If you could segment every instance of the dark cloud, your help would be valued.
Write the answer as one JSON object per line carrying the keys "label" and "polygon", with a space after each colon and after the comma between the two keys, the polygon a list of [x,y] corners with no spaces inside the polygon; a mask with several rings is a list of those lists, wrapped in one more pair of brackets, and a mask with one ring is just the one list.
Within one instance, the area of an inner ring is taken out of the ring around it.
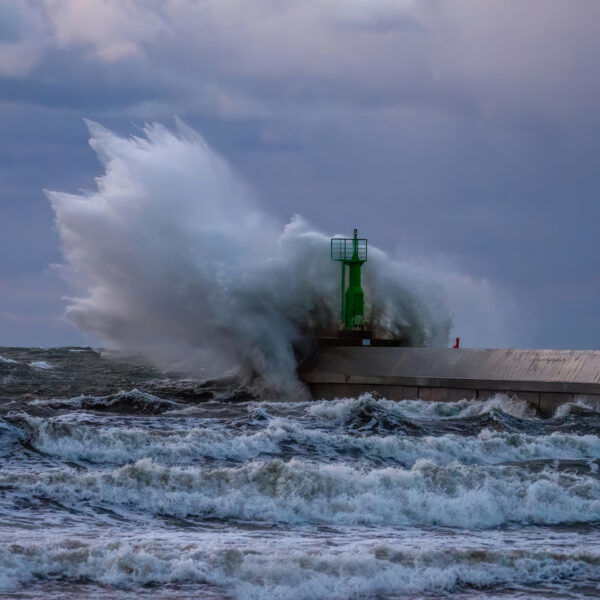
{"label": "dark cloud", "polygon": [[134,62],[116,65],[98,64],[90,62],[89,58],[75,50],[49,50],[27,76],[0,77],[0,98],[7,102],[32,105],[45,108],[68,109],[75,111],[84,111],[85,115],[92,111],[110,112],[134,107],[144,102],[168,102],[176,96],[181,86],[174,84],[167,87]]}

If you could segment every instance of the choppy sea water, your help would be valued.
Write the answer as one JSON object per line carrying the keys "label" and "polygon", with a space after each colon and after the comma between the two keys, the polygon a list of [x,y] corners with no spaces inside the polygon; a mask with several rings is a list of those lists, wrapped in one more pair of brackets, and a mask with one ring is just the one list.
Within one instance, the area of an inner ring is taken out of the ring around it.
{"label": "choppy sea water", "polygon": [[582,405],[564,405],[552,419],[541,419],[524,403],[502,396],[484,402],[467,399],[457,403],[393,402],[367,395],[331,401],[254,400],[232,383],[211,383],[168,377],[142,364],[111,359],[89,349],[4,349],[0,350],[0,597],[15,599],[78,598],[131,599],[135,598],[220,599],[582,598],[600,596],[600,414]]}

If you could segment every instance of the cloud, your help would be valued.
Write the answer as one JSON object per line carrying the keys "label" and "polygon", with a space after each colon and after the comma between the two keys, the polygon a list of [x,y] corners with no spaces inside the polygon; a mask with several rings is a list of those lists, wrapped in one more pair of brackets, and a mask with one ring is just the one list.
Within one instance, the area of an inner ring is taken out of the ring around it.
{"label": "cloud", "polygon": [[55,43],[62,47],[73,45],[83,45],[91,48],[94,56],[100,60],[111,63],[127,58],[144,56],[144,45],[154,42],[168,31],[165,21],[160,16],[159,3],[150,1],[144,2],[133,0],[99,0],[84,2],[76,0],[43,0],[47,17],[53,28]]}
{"label": "cloud", "polygon": [[28,3],[5,3],[0,6],[0,75],[17,76],[27,74],[41,58],[45,49],[47,34],[46,30],[47,24],[42,14]]}
{"label": "cloud", "polygon": [[[548,0],[540,12],[538,2],[513,0],[493,4],[469,0],[446,2],[422,1],[356,0],[340,3],[316,0],[299,3],[264,0],[238,0],[230,2],[198,2],[191,0],[88,0],[42,0],[34,4],[19,4],[20,8],[6,9],[8,39],[18,29],[23,31],[18,40],[5,42],[0,52],[0,66],[6,74],[18,75],[28,71],[49,51],[71,48],[93,62],[115,65],[125,62],[136,64],[161,85],[177,80],[220,99],[243,95],[245,108],[254,105],[261,114],[265,105],[302,104],[309,88],[324,102],[370,105],[429,106],[453,112],[467,108],[481,118],[505,118],[517,112],[550,116],[594,109],[600,90],[597,78],[581,76],[583,72],[592,72],[600,44],[594,25],[600,16],[600,5],[593,0],[581,0],[577,10],[558,0]],[[223,100],[213,103],[215,110],[227,111]]]}
{"label": "cloud", "polygon": [[[7,265],[11,274],[41,266],[57,240],[39,190],[43,187],[71,190],[90,185],[96,173],[80,119],[87,116],[123,133],[154,119],[168,124],[175,113],[195,127],[253,183],[267,208],[284,221],[298,210],[325,230],[367,228],[369,237],[390,250],[402,243],[404,256],[450,257],[455,272],[468,272],[474,281],[487,280],[490,291],[471,294],[484,306],[493,297],[510,296],[522,309],[500,319],[536,343],[555,343],[561,295],[586,309],[569,309],[570,338],[592,345],[593,299],[600,300],[600,283],[593,278],[600,179],[595,158],[600,151],[600,80],[595,76],[600,40],[596,34],[600,5],[596,0],[581,0],[576,7],[558,0],[519,0],[489,3],[478,0],[349,0],[345,2],[261,0],[202,1],[178,0],[41,0],[3,3],[0,10],[0,130],[4,143],[0,158],[0,201],[11,208],[3,210],[5,248],[18,239],[11,224],[33,223],[35,234],[17,260]],[[471,282],[456,279],[456,286],[472,289]]]}

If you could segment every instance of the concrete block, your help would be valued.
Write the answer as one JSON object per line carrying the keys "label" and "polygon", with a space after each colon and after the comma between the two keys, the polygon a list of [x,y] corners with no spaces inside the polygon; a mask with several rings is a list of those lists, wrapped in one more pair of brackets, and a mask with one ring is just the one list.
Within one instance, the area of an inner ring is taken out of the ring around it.
{"label": "concrete block", "polygon": [[336,398],[355,398],[365,393],[370,393],[377,397],[393,400],[418,399],[418,388],[409,386],[399,386],[368,384],[321,383],[313,383],[308,386],[314,399],[318,399],[332,400]]}
{"label": "concrete block", "polygon": [[488,400],[498,395],[499,394],[504,394],[508,392],[492,390],[478,389],[477,391],[477,395],[478,399],[484,400]]}
{"label": "concrete block", "polygon": [[436,387],[419,387],[419,397],[421,400],[437,402],[453,402],[465,399],[475,399],[477,395],[476,390],[470,389]]}

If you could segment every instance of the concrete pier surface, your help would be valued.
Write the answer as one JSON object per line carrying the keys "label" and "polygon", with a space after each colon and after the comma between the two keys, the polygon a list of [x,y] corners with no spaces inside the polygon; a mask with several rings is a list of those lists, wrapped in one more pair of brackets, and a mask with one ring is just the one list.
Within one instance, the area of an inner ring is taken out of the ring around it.
{"label": "concrete pier surface", "polygon": [[307,384],[315,398],[354,397],[365,392],[373,392],[391,400],[416,399],[439,401],[453,401],[476,398],[485,399],[504,392],[519,397],[535,406],[543,416],[551,416],[557,407],[564,403],[582,400],[595,408],[600,408],[600,351],[495,349],[467,349],[349,346],[345,347],[321,347],[299,371],[300,378]]}

